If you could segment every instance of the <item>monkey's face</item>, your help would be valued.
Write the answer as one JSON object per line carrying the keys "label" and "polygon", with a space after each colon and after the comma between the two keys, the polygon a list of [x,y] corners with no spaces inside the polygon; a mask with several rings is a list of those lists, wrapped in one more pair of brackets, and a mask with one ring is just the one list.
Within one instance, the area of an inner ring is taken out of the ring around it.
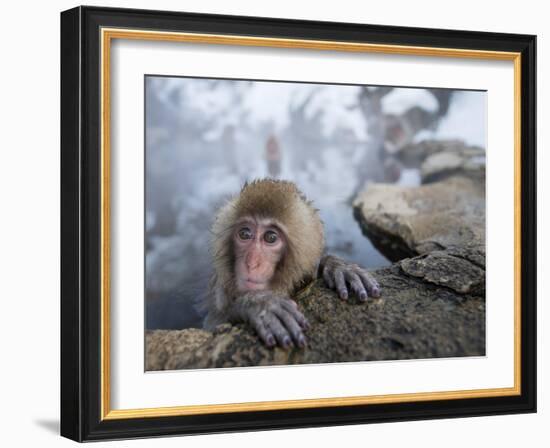
{"label": "monkey's face", "polygon": [[235,252],[235,275],[237,288],[239,292],[267,290],[275,273],[279,262],[283,256],[286,245],[285,236],[280,226],[273,220],[261,218],[246,218],[239,221],[235,228],[235,232],[233,237]]}

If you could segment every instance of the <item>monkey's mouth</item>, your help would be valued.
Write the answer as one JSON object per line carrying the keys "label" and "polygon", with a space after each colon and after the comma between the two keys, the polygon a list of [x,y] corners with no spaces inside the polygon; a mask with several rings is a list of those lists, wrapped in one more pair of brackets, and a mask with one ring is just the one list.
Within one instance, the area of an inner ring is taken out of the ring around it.
{"label": "monkey's mouth", "polygon": [[266,282],[262,280],[257,280],[250,278],[245,278],[243,283],[244,283],[245,288],[248,290],[261,290],[266,288]]}

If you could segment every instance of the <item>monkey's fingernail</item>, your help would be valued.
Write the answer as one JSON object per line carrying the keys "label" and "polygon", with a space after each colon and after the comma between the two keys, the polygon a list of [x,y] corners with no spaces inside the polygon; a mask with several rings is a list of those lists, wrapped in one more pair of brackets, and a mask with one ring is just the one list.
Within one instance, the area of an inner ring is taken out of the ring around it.
{"label": "monkey's fingernail", "polygon": [[372,291],[372,295],[377,298],[380,297],[380,289],[378,287],[374,287]]}
{"label": "monkey's fingernail", "polygon": [[291,346],[292,342],[288,336],[286,336],[285,338],[284,336],[282,343],[284,348],[289,348]]}
{"label": "monkey's fingernail", "polygon": [[304,348],[306,345],[306,341],[304,336],[303,335],[298,338],[298,344],[300,348]]}
{"label": "monkey's fingernail", "polygon": [[275,343],[274,337],[271,334],[269,337],[268,335],[266,342],[269,347],[273,347]]}
{"label": "monkey's fingernail", "polygon": [[368,297],[366,293],[367,292],[361,292],[359,295],[359,299],[362,301],[366,301],[367,297]]}
{"label": "monkey's fingernail", "polygon": [[347,292],[342,292],[340,295],[341,299],[346,300],[348,299],[348,295]]}

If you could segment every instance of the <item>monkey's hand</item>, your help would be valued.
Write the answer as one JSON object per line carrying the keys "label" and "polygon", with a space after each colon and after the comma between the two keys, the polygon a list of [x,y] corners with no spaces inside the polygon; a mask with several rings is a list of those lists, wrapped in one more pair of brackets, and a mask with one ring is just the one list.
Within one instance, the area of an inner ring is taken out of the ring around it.
{"label": "monkey's hand", "polygon": [[233,304],[233,317],[248,323],[253,327],[266,346],[271,347],[277,344],[286,349],[292,346],[305,347],[306,341],[303,331],[310,327],[307,320],[299,310],[296,302],[286,297],[270,291],[262,291],[253,293],[250,292],[236,298]]}
{"label": "monkey's hand", "polygon": [[369,297],[380,297],[380,286],[370,273],[356,264],[349,263],[335,256],[329,255],[323,257],[319,266],[319,271],[328,287],[335,290],[341,299],[348,300],[349,290],[355,293],[359,300],[363,302]]}

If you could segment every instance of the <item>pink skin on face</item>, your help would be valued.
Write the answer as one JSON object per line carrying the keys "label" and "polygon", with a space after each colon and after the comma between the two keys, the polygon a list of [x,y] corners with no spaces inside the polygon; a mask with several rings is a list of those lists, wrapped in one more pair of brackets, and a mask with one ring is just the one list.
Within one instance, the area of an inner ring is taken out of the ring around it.
{"label": "pink skin on face", "polygon": [[235,269],[237,288],[240,292],[259,291],[268,289],[278,263],[281,258],[286,244],[283,233],[273,220],[265,219],[246,218],[239,222],[235,229],[234,240],[236,259]]}

